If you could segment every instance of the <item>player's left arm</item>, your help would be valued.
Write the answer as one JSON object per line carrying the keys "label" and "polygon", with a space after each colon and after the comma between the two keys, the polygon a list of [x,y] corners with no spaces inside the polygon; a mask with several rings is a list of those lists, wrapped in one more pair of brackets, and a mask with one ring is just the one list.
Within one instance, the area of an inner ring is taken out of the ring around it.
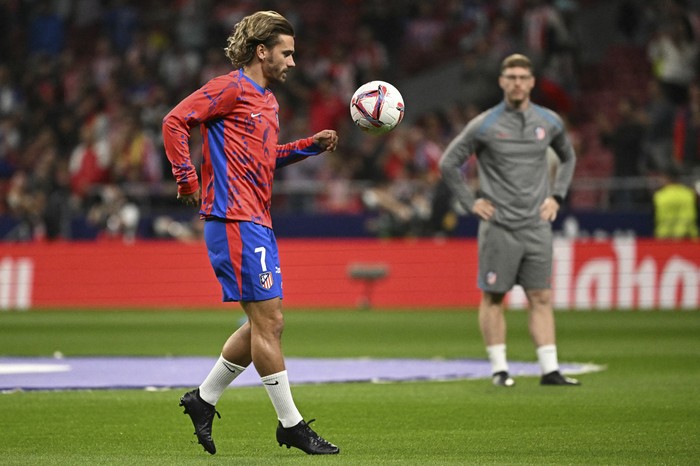
{"label": "player's left arm", "polygon": [[327,151],[332,152],[337,148],[338,140],[338,136],[335,130],[323,130],[313,136],[314,144],[315,144],[323,148],[323,151]]}
{"label": "player's left arm", "polygon": [[553,138],[550,144],[560,161],[555,177],[551,195],[547,197],[540,208],[540,215],[542,219],[549,221],[555,221],[557,213],[569,189],[575,169],[576,161],[576,155],[565,127],[562,125],[559,130]]}
{"label": "player's left arm", "polygon": [[328,151],[332,152],[337,148],[338,138],[336,131],[332,130],[322,130],[311,137],[286,144],[277,146],[277,151],[276,168],[280,168],[300,161],[310,156],[318,155],[324,152]]}

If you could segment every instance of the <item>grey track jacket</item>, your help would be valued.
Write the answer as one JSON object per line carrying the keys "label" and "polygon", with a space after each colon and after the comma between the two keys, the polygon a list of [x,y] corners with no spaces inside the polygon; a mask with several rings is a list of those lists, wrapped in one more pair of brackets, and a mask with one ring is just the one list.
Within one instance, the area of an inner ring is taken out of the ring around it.
{"label": "grey track jacket", "polygon": [[[576,157],[562,120],[555,112],[531,102],[525,111],[513,110],[502,103],[482,113],[467,124],[464,129],[448,146],[440,161],[440,167],[443,178],[461,207],[469,213],[477,197],[466,185],[461,168],[470,155],[475,154],[477,158],[480,189],[479,196],[489,200],[495,205],[496,211],[491,221],[512,230],[542,222],[539,217],[539,208],[549,194],[565,197],[574,173]],[[550,192],[546,152],[550,146],[561,161],[555,177],[552,192]]]}

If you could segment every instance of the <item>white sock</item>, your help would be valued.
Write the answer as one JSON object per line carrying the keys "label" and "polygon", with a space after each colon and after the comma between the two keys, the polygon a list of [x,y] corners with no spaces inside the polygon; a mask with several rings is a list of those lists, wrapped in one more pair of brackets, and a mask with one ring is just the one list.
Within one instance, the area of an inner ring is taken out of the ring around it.
{"label": "white sock", "polygon": [[270,398],[282,426],[286,428],[295,426],[303,419],[296,407],[293,401],[288,379],[287,370],[281,372],[262,377],[260,377]]}
{"label": "white sock", "polygon": [[539,363],[541,368],[542,374],[547,374],[559,370],[558,360],[557,353],[557,349],[556,345],[545,345],[538,347],[536,351]]}
{"label": "white sock", "polygon": [[216,404],[224,391],[233,381],[237,377],[245,370],[245,367],[239,366],[230,362],[225,360],[221,355],[204,381],[199,387],[199,394],[202,400],[212,405]]}
{"label": "white sock", "polygon": [[490,363],[491,363],[492,374],[503,371],[509,372],[506,355],[506,344],[498,344],[496,345],[487,346],[486,349]]}

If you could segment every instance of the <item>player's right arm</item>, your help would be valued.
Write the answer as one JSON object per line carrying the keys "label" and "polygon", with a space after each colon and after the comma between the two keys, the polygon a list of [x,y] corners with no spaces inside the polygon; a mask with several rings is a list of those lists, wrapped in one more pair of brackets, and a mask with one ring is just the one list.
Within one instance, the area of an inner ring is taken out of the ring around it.
{"label": "player's right arm", "polygon": [[231,80],[229,76],[221,76],[211,80],[201,88],[194,92],[184,99],[163,118],[162,132],[166,154],[172,166],[172,171],[178,187],[178,197],[187,204],[199,202],[199,183],[196,170],[192,162],[189,147],[190,134],[193,128],[209,120],[220,117],[231,107],[232,99],[235,99],[235,86],[230,85]]}
{"label": "player's right arm", "polygon": [[199,205],[201,198],[201,194],[199,190],[189,194],[182,194],[178,193],[177,197],[183,204],[195,206]]}
{"label": "player's right arm", "polygon": [[462,167],[471,154],[476,154],[478,147],[478,142],[476,136],[482,118],[477,117],[468,124],[450,143],[443,154],[439,163],[441,174],[446,184],[452,193],[458,207],[465,212],[473,212],[474,205],[477,200],[475,195],[468,187],[462,174]]}

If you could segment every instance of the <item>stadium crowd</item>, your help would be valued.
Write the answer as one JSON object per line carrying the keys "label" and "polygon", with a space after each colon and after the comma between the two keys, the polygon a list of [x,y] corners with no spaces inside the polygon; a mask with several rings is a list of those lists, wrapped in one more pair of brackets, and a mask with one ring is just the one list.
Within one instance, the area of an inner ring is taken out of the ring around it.
{"label": "stadium crowd", "polygon": [[[575,185],[567,202],[575,208],[649,208],[654,176],[673,166],[690,175],[700,168],[700,85],[697,80],[699,19],[696,5],[682,0],[616,1],[616,35],[607,55],[596,63],[581,63],[581,31],[575,26],[578,12],[599,7],[605,0],[463,0],[343,0],[332,4],[319,0],[224,1],[206,0],[0,0],[0,218],[5,219],[4,240],[74,238],[75,218],[83,218],[107,236],[134,238],[144,217],[150,219],[150,235],[186,238],[197,234],[195,223],[169,221],[175,206],[175,185],[161,144],[161,120],[174,104],[212,77],[232,70],[223,52],[226,38],[238,20],[257,9],[280,10],[298,29],[296,67],[285,86],[274,90],[281,106],[282,142],[326,128],[337,128],[342,142],[338,151],[284,169],[275,196],[275,211],[356,213],[374,209],[380,214],[371,226],[378,236],[449,234],[456,221],[448,195],[438,176],[437,163],[446,145],[472,117],[501,99],[500,89],[486,90],[479,101],[457,102],[416,115],[383,138],[362,135],[349,119],[348,104],[353,91],[366,80],[381,79],[398,84],[456,61],[462,64],[462,79],[469,85],[496,76],[501,58],[515,51],[527,53],[536,62],[538,83],[533,99],[566,117],[579,157]],[[612,177],[643,181],[642,189],[609,191]],[[467,165],[464,175],[474,181],[474,165]],[[200,141],[192,140],[195,158]]]}

